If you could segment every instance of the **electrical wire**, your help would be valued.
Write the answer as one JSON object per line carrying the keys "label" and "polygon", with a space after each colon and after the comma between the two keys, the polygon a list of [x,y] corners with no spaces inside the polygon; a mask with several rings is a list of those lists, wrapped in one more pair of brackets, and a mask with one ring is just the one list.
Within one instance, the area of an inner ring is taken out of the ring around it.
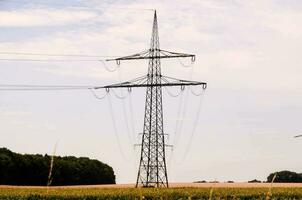
{"label": "electrical wire", "polygon": [[101,97],[96,94],[94,90],[95,89],[90,89],[91,92],[95,98],[100,100],[104,99],[107,95],[108,94],[106,91],[105,95],[101,96]]}
{"label": "electrical wire", "polygon": [[195,62],[193,62],[192,63],[192,60],[190,64],[184,64],[179,57],[178,60],[182,67],[189,68],[193,67],[193,66]]}
{"label": "electrical wire", "polygon": [[119,136],[118,135],[118,131],[114,115],[114,112],[110,96],[110,93],[108,93],[108,98],[106,99],[108,99],[110,114],[111,114],[111,118],[113,126],[115,137],[116,137],[118,146],[120,153],[122,156],[124,160],[124,161],[128,162],[129,161],[123,152]]}
{"label": "electrical wire", "polygon": [[199,93],[196,93],[192,88],[191,86],[190,89],[191,93],[195,96],[199,96],[203,95],[203,93],[205,89],[201,89],[203,90]]}
{"label": "electrical wire", "polygon": [[[144,11],[153,11],[156,9],[142,8],[133,8],[121,7],[113,6],[115,7],[105,6],[98,6],[92,5],[94,6],[93,8],[88,6],[81,6],[73,5],[63,4],[53,3],[53,2],[49,4],[50,3],[44,4],[46,3],[41,3],[41,1],[36,2],[36,1],[34,2],[29,2],[29,4],[34,4],[36,7],[36,5],[45,6],[64,6],[73,9],[77,9],[82,10],[80,9],[87,10],[92,10],[101,11],[100,7],[101,8],[106,8],[109,10],[127,10]],[[24,5],[24,3],[19,1],[13,0],[11,0],[5,3],[9,3],[18,4]]]}
{"label": "electrical wire", "polygon": [[38,88],[42,87],[55,88],[92,88],[97,86],[85,85],[86,86],[82,85],[36,85],[20,84],[0,84],[0,87],[34,87]]}
{"label": "electrical wire", "polygon": [[175,143],[173,144],[176,148],[177,147],[179,140],[183,130],[184,120],[186,116],[187,107],[188,101],[188,92],[190,91],[186,90],[185,93],[184,100],[180,116],[181,117],[177,119],[179,122],[178,130],[176,130],[175,135]]}
{"label": "electrical wire", "polygon": [[135,126],[134,115],[133,104],[132,97],[132,93],[130,93],[129,96],[129,102],[128,100],[130,113],[131,128],[132,130],[133,138],[135,141],[135,132],[136,134],[135,130]]}
{"label": "electrical wire", "polygon": [[81,54],[57,54],[41,53],[25,52],[0,52],[1,55],[22,55],[39,56],[56,57],[89,57],[104,58],[119,57],[118,55],[114,56],[114,55],[107,56],[103,55],[97,55]]}
{"label": "electrical wire", "polygon": [[196,114],[196,116],[194,120],[192,130],[190,136],[189,141],[186,147],[183,155],[181,159],[178,163],[179,164],[184,162],[188,155],[189,151],[191,147],[192,142],[195,134],[199,119],[202,106],[202,104],[204,97],[205,90],[203,90],[202,93],[202,95],[200,95],[200,98]]}
{"label": "electrical wire", "polygon": [[[127,135],[131,146],[132,145],[134,144],[130,129],[128,120],[126,107],[125,102],[125,98],[122,99],[123,116],[126,126],[126,129]],[[119,68],[118,73],[118,79],[120,83],[121,81],[121,71]],[[120,88],[121,96],[123,96],[123,90],[124,89]],[[130,92],[129,93],[130,95]]]}
{"label": "electrical wire", "polygon": [[[181,93],[180,96],[178,106],[176,117],[176,120],[174,132],[173,144],[172,142],[174,148],[175,147],[176,147],[176,144],[178,141],[179,128],[181,123],[181,120],[178,120],[181,118],[181,114],[183,109],[183,105],[184,93]],[[168,162],[171,163],[172,163],[173,158],[174,154],[174,149],[171,152],[170,158]]]}
{"label": "electrical wire", "polygon": [[169,90],[167,87],[164,87],[165,90],[169,96],[176,98],[180,96],[180,95],[183,91],[181,88],[179,92],[180,93],[174,94],[170,91]]}
{"label": "electrical wire", "polygon": [[0,58],[0,61],[8,61],[25,62],[93,62],[102,61],[98,59],[91,60],[85,59],[31,59],[15,58]]}
{"label": "electrical wire", "polygon": [[115,91],[114,89],[110,90],[112,91],[116,98],[123,100],[123,99],[128,98],[126,97],[130,95],[129,94],[130,92],[127,93],[127,95],[122,96],[124,95],[119,96]]}
{"label": "electrical wire", "polygon": [[110,72],[115,72],[119,67],[119,65],[116,65],[116,67],[112,69],[109,68],[104,60],[100,60],[98,61],[102,62],[103,65],[106,70]]}
{"label": "electrical wire", "polygon": [[95,86],[74,86],[68,85],[70,86],[64,85],[27,85],[7,84],[0,84],[0,90],[3,91],[34,91],[53,90],[85,90],[95,88]]}
{"label": "electrical wire", "polygon": [[[174,138],[173,145],[176,149],[177,148],[179,139],[182,132],[183,126],[183,119],[184,119],[186,114],[186,110],[188,98],[188,90],[186,90],[184,94],[182,93],[180,100],[178,109],[177,114],[177,119],[175,127]],[[193,75],[194,67],[194,65],[192,65],[192,66],[190,69],[189,80],[191,80]],[[173,80],[179,81],[180,80],[170,77],[163,77],[165,78],[169,78]],[[174,151],[172,151],[171,156],[171,163],[174,155]]]}
{"label": "electrical wire", "polygon": [[63,90],[61,91],[65,90],[63,91],[70,90],[86,90],[91,88],[0,88],[0,91],[58,91]]}

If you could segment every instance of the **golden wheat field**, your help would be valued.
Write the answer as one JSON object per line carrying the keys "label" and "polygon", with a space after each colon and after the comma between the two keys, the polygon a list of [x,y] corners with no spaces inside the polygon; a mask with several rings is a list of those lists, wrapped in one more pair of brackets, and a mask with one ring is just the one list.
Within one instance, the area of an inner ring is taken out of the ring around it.
{"label": "golden wheat field", "polygon": [[287,199],[302,199],[302,184],[286,183],[276,183],[272,184],[268,183],[194,183],[190,184],[186,183],[176,183],[170,184],[170,188],[166,189],[148,188],[134,188],[133,184],[102,185],[80,186],[66,186],[62,187],[58,186],[46,187],[22,186],[0,186],[0,199],[11,200],[19,199],[22,200],[54,199],[61,200],[101,200],[105,199],[118,200],[142,199],[177,200],[210,199],[214,200],[219,199],[221,200],[234,199],[254,200],[259,199],[267,200],[272,199],[278,200]]}

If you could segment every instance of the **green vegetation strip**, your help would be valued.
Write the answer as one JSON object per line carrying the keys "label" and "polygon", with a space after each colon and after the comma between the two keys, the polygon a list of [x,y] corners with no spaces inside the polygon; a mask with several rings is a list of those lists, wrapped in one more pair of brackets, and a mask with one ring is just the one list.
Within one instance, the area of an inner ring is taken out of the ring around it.
{"label": "green vegetation strip", "polygon": [[223,200],[235,199],[246,200],[254,200],[258,199],[269,200],[277,200],[302,199],[302,188],[272,188],[271,195],[268,195],[268,188],[213,188],[215,189],[207,188],[183,188],[167,189],[145,188],[139,189],[131,188],[115,189],[93,188],[79,188],[73,189],[68,188],[60,189],[55,189],[51,188],[49,189],[13,188],[15,189],[7,188],[0,188],[0,200],[45,200],[43,199],[51,200],[125,200],[135,199],[140,200],[144,199],[147,200],[151,199],[166,200],[186,200],[209,199],[214,200],[218,199]]}

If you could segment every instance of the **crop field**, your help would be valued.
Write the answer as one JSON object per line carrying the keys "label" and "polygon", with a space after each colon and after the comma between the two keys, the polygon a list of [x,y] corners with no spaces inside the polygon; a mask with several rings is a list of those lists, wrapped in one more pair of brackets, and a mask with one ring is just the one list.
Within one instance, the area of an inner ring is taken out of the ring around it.
{"label": "crop field", "polygon": [[302,199],[302,187],[282,187],[266,187],[268,186],[260,187],[260,185],[253,187],[239,187],[235,185],[235,187],[222,187],[218,186],[208,187],[175,187],[167,189],[145,188],[134,188],[124,187],[116,188],[92,186],[74,187],[14,187],[4,186],[0,187],[0,199],[9,200],[26,200],[24,199],[33,200],[43,199],[60,200],[111,200],[138,200],[147,199],[170,200],[185,200],[210,199],[214,200],[218,199],[222,200],[233,199],[255,200],[260,199],[266,200],[273,199],[275,200]]}

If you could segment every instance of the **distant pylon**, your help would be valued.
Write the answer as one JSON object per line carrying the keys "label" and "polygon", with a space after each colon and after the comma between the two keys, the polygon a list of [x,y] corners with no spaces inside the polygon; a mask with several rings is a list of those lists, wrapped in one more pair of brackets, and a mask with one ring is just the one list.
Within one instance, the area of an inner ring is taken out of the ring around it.
{"label": "distant pylon", "polygon": [[149,59],[148,71],[147,75],[128,81],[103,87],[107,89],[125,87],[131,92],[130,88],[137,87],[146,87],[146,98],[145,107],[144,124],[142,137],[140,161],[139,166],[136,184],[136,187],[142,186],[143,187],[169,187],[168,180],[166,160],[166,154],[165,150],[168,145],[165,144],[165,137],[163,125],[162,87],[173,86],[179,86],[183,88],[186,86],[197,85],[202,85],[204,90],[206,88],[207,84],[203,82],[190,81],[168,77],[161,74],[161,63],[159,59],[168,58],[191,57],[192,61],[195,61],[195,55],[191,54],[178,53],[162,50],[160,49],[159,40],[157,19],[157,15],[155,10],[150,48],[150,49],[133,55],[107,60],[110,61],[115,60],[119,65],[121,60],[126,60]]}

